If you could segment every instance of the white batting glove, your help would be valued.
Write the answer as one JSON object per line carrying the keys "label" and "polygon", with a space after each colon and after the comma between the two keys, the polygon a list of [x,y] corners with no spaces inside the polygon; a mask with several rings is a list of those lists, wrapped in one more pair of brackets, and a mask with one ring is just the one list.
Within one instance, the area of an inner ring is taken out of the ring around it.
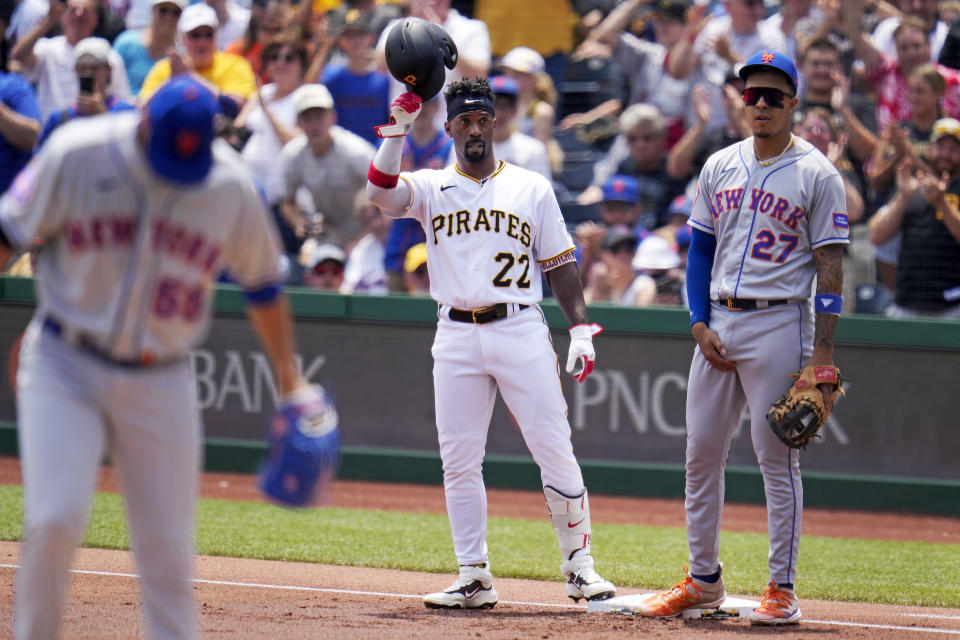
{"label": "white batting glove", "polygon": [[380,138],[397,137],[406,135],[414,121],[420,112],[422,101],[421,97],[411,92],[407,92],[394,99],[390,106],[391,115],[389,124],[376,126],[375,131]]}
{"label": "white batting glove", "polygon": [[595,353],[591,338],[604,330],[598,323],[576,325],[569,329],[571,340],[567,361],[566,370],[581,384],[594,369]]}

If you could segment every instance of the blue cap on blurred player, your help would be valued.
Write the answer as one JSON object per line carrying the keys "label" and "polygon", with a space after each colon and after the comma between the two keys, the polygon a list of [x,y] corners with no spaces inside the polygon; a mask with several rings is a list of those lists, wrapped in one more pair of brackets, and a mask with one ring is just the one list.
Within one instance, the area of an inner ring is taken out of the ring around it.
{"label": "blue cap on blurred player", "polygon": [[174,182],[188,184],[197,183],[205,179],[212,165],[212,144],[215,137],[214,116],[219,111],[217,99],[210,90],[198,81],[188,76],[180,76],[169,81],[156,92],[147,105],[147,112],[150,123],[150,133],[147,145],[147,155],[153,169],[161,176]]}
{"label": "blue cap on blurred player", "polygon": [[794,63],[789,57],[781,53],[774,51],[763,51],[753,56],[739,69],[738,76],[745,81],[751,73],[759,71],[775,71],[779,72],[786,77],[792,86],[794,93],[796,93],[799,83],[798,73]]}

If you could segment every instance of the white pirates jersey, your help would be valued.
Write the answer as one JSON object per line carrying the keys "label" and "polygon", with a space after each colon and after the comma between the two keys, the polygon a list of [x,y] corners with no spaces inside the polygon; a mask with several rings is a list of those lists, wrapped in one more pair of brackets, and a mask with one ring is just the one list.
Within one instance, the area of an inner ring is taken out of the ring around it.
{"label": "white pirates jersey", "polygon": [[438,303],[464,309],[475,309],[498,303],[536,304],[542,299],[541,271],[556,266],[572,256],[574,245],[566,227],[551,185],[543,176],[500,160],[497,170],[485,180],[477,180],[460,171],[455,164],[439,170],[425,169],[400,175],[411,187],[413,200],[403,216],[417,219],[425,230],[431,295]]}
{"label": "white pirates jersey", "polygon": [[151,171],[145,152],[134,138],[139,117],[133,112],[77,120],[60,127],[21,173],[0,201],[0,226],[18,249],[40,242],[36,270],[39,314],[48,314],[116,359],[140,358],[146,352],[161,360],[183,356],[206,336],[213,286],[224,267],[239,285],[253,289],[281,281],[279,243],[275,225],[262,204],[249,173],[238,154],[220,139],[214,143],[214,164],[205,180],[195,186],[178,185],[161,179]]}
{"label": "white pirates jersey", "polygon": [[715,300],[731,297],[750,299],[809,299],[816,267],[810,253],[817,247],[835,243],[850,243],[845,192],[841,176],[827,158],[806,141],[795,137],[793,145],[783,157],[769,167],[763,167],[756,161],[752,137],[714,153],[701,171],[697,193],[688,225],[716,236],[717,246],[711,274],[710,297]]}

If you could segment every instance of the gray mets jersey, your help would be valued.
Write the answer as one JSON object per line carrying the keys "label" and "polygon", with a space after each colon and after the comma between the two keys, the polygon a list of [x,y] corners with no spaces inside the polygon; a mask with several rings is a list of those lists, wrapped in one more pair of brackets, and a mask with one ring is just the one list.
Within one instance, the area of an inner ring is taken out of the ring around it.
{"label": "gray mets jersey", "polygon": [[792,148],[775,165],[760,168],[755,160],[752,137],[717,152],[709,158],[700,175],[698,191],[688,224],[715,236],[717,243],[716,256],[711,275],[710,297],[715,300],[731,297],[751,299],[808,299],[816,267],[810,258],[812,249],[829,243],[849,243],[849,229],[844,192],[840,175],[827,158],[805,141],[795,136]]}
{"label": "gray mets jersey", "polygon": [[0,227],[18,249],[39,243],[36,273],[39,307],[24,337],[17,380],[19,443],[27,496],[24,511],[26,537],[16,593],[15,638],[56,637],[73,544],[81,537],[99,465],[108,450],[122,481],[141,583],[147,638],[195,638],[195,606],[192,595],[193,519],[202,447],[202,427],[188,351],[203,338],[209,322],[212,287],[223,267],[245,288],[268,290],[280,280],[278,236],[239,154],[218,140],[213,147],[213,166],[203,180],[191,186],[164,181],[155,174],[137,137],[138,114],[122,114],[79,119],[58,129],[0,200]]}
{"label": "gray mets jersey", "polygon": [[[768,560],[770,575],[779,585],[795,582],[803,506],[798,450],[786,448],[768,426],[765,416],[773,402],[787,389],[790,373],[799,370],[813,352],[814,314],[810,299],[816,268],[813,251],[820,246],[849,243],[844,187],[840,175],[826,157],[802,139],[796,138],[782,156],[765,167],[755,159],[753,137],[712,154],[700,174],[699,189],[688,224],[717,238],[710,284],[711,310],[708,324],[724,344],[726,358],[737,366],[734,371],[716,370],[696,347],[687,387],[686,509],[691,574],[708,576],[719,569],[719,535],[727,452],[746,406],[750,412],[750,435],[763,476],[770,541]],[[744,310],[735,299],[759,302],[757,308]]]}
{"label": "gray mets jersey", "polygon": [[419,220],[425,230],[432,297],[441,304],[463,309],[476,309],[499,303],[537,304],[542,298],[541,273],[572,258],[574,245],[566,227],[550,183],[538,174],[502,161],[496,171],[482,182],[467,175],[453,165],[441,170],[427,169],[400,175],[410,185],[412,192],[411,204],[403,216]]}
{"label": "gray mets jersey", "polygon": [[146,155],[135,141],[136,113],[82,119],[63,126],[18,177],[0,202],[0,224],[18,249],[39,241],[45,244],[37,259],[36,280],[41,311],[93,340],[102,351],[120,360],[137,358],[146,352],[161,361],[183,356],[204,337],[207,330],[212,287],[224,267],[235,281],[248,289],[280,281],[277,234],[240,157],[222,141],[214,143],[214,166],[206,180],[195,188],[160,180],[149,168]]}

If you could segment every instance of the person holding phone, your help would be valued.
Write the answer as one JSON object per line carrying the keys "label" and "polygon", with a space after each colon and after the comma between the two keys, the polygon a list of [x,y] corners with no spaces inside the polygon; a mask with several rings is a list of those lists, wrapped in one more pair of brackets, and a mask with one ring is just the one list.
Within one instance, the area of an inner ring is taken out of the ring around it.
{"label": "person holding phone", "polygon": [[[21,65],[21,72],[28,81],[35,85],[37,102],[44,122],[53,113],[69,107],[76,98],[79,89],[74,70],[76,55],[74,49],[81,40],[93,36],[100,22],[100,0],[56,0],[50,2],[46,17],[17,41],[10,51],[10,59]],[[110,93],[124,99],[130,99],[132,95],[123,60],[115,51],[110,51],[110,62],[112,70]],[[63,35],[47,36],[59,26]]]}
{"label": "person holding phone", "polygon": [[75,70],[78,78],[79,90],[76,101],[64,109],[54,112],[48,117],[38,140],[37,147],[42,146],[54,129],[72,118],[91,116],[114,111],[134,110],[135,106],[131,103],[111,94],[110,89],[112,74],[109,56],[111,49],[110,43],[105,39],[97,37],[91,37],[80,40],[74,48],[75,56]]}

